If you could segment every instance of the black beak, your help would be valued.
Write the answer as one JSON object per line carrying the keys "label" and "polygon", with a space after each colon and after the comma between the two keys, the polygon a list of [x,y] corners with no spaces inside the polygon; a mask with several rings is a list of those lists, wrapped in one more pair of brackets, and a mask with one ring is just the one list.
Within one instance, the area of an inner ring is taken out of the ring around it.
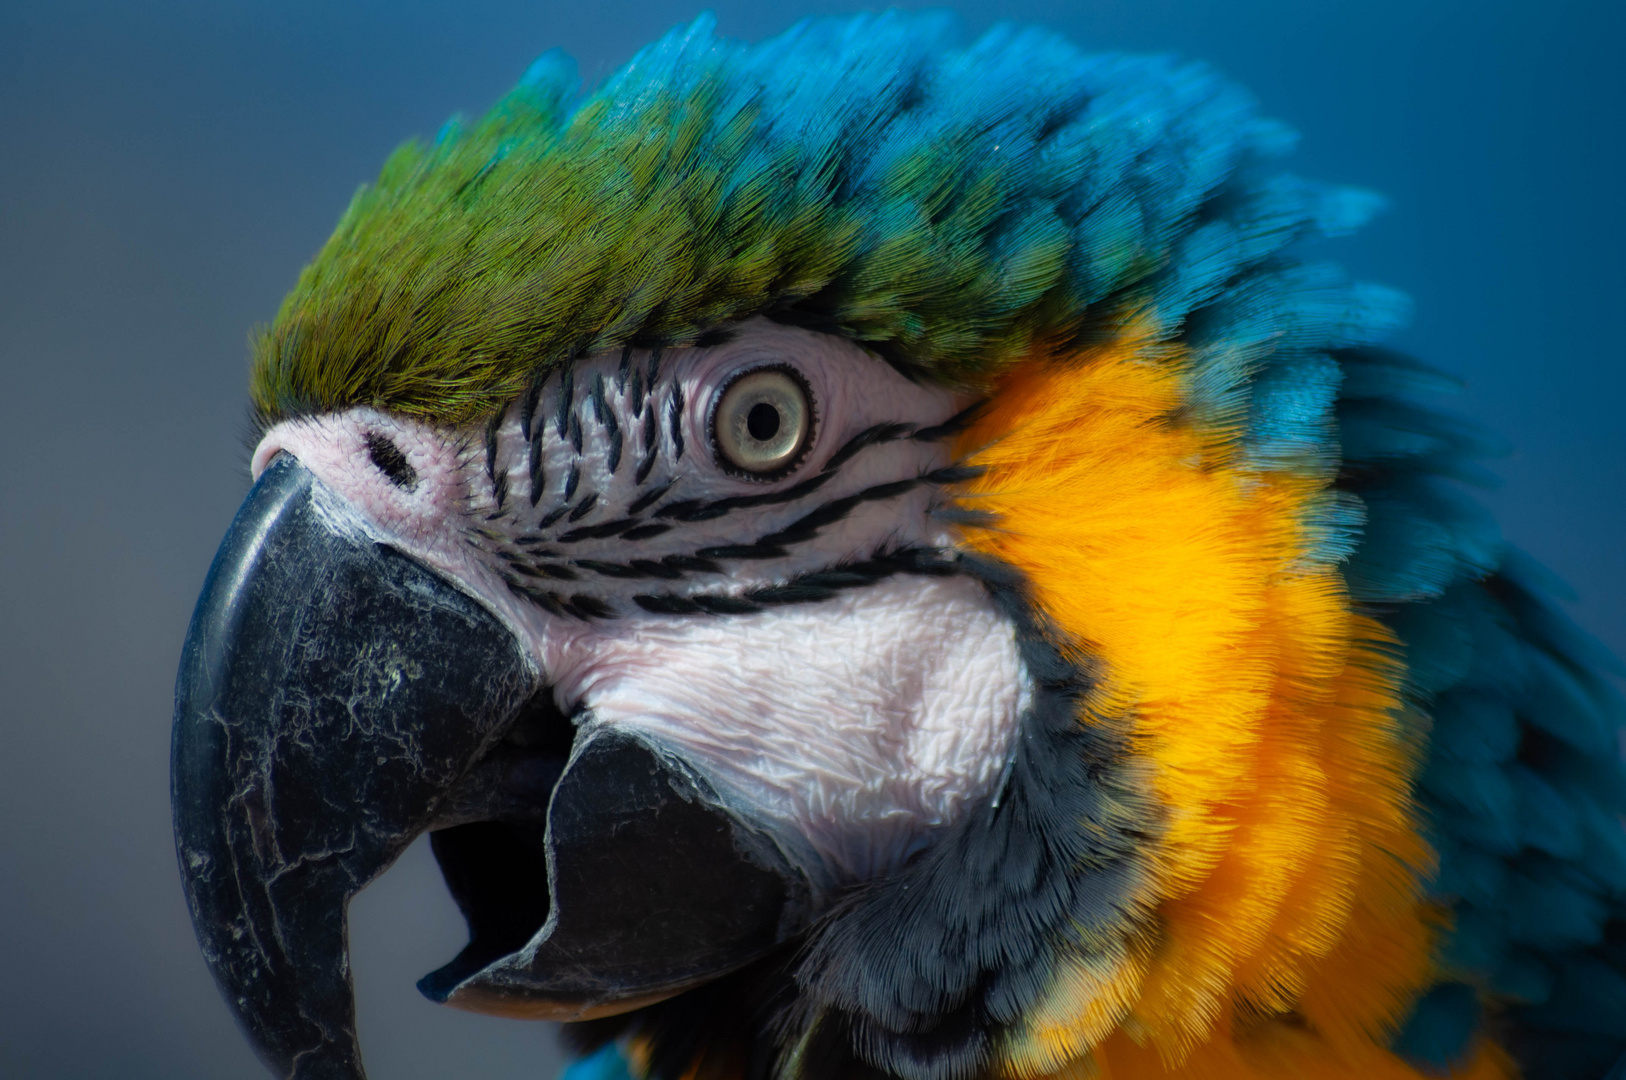
{"label": "black beak", "polygon": [[768,838],[741,824],[685,763],[633,736],[602,728],[577,739],[513,635],[479,603],[399,551],[368,537],[350,509],[295,460],[282,454],[256,482],[217,554],[189,629],[178,679],[172,754],[172,799],[181,873],[200,944],[222,991],[267,1065],[280,1077],[361,1079],[347,947],[348,899],[385,870],[416,836],[429,829],[447,880],[470,925],[471,943],[456,960],[419,983],[430,998],[478,1010],[570,1020],[622,1011],[704,982],[761,955],[805,925],[808,887]]}

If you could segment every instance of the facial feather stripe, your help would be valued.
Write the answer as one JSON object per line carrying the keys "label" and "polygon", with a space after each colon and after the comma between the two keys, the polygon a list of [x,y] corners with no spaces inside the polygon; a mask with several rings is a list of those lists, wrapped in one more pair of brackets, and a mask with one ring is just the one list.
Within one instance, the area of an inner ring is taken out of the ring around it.
{"label": "facial feather stripe", "polygon": [[[701,401],[682,361],[662,371],[662,349],[640,355],[626,349],[613,369],[609,358],[587,362],[538,382],[484,427],[483,463],[492,509],[478,514],[466,542],[492,559],[509,589],[553,614],[602,619],[626,614],[629,604],[652,614],[748,614],[771,606],[815,602],[899,573],[938,576],[958,571],[939,534],[909,536],[907,523],[925,507],[924,525],[942,501],[937,489],[969,479],[975,470],[942,462],[942,447],[972,419],[974,405],[936,423],[880,419],[837,441],[825,437],[816,467],[797,468],[785,483],[750,493],[697,497],[692,474],[695,455],[709,453]],[[820,539],[868,509],[893,516],[904,526],[831,556],[808,558]],[[898,443],[920,447],[908,456],[914,467],[882,469],[878,481],[854,487],[856,460]],[[745,563],[759,568],[753,585],[742,590],[735,585]],[[637,451],[637,466],[624,450],[629,440]],[[789,574],[773,573],[781,564],[797,567]]]}
{"label": "facial feather stripe", "polygon": [[[808,868],[817,888],[833,890],[894,868],[995,784],[1030,689],[1012,625],[955,547],[955,526],[937,518],[949,487],[970,475],[954,463],[947,445],[976,412],[971,402],[940,388],[912,384],[884,362],[839,339],[754,319],[718,346],[589,356],[537,383],[487,423],[452,429],[362,408],[276,426],[255,455],[259,466],[280,450],[292,454],[378,536],[473,592],[525,641],[559,706],[583,730],[609,725],[673,750]],[[767,482],[740,476],[719,460],[708,427],[718,397],[740,374],[766,367],[796,370],[814,404],[805,455],[789,474]],[[416,484],[404,488],[380,462],[398,456],[417,473]]]}

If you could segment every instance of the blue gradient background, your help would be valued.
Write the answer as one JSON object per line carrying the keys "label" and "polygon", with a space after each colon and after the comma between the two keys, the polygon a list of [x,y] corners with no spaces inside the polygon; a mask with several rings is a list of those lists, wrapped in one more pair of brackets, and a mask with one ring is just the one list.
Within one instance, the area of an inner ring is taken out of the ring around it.
{"label": "blue gradient background", "polygon": [[[506,2],[153,2],[119,4],[0,2],[0,691],[0,1076],[198,1079],[261,1075],[208,978],[186,919],[172,854],[167,801],[168,728],[173,674],[186,621],[213,551],[246,488],[245,343],[249,325],[268,317],[355,190],[403,137],[432,134],[451,112],[481,112],[547,47],[564,46],[594,79],[696,8],[655,0],[570,5]],[[1417,300],[1417,319],[1398,343],[1469,381],[1456,407],[1505,434],[1516,451],[1497,466],[1507,484],[1489,497],[1509,535],[1577,587],[1576,619],[1626,654],[1626,436],[1621,435],[1623,219],[1621,138],[1626,131],[1626,7],[1608,2],[1489,3],[1464,0],[1112,0],[1066,3],[961,4],[971,33],[1000,16],[1047,23],[1087,48],[1171,51],[1208,58],[1305,135],[1296,168],[1309,175],[1367,185],[1392,197],[1393,211],[1336,250],[1357,275],[1403,287]],[[552,1077],[558,1059],[548,1027],[458,1014],[423,1002],[411,983],[462,945],[462,928],[422,844],[352,906],[361,1031],[374,1079]],[[755,40],[828,5],[718,4],[722,31]]]}

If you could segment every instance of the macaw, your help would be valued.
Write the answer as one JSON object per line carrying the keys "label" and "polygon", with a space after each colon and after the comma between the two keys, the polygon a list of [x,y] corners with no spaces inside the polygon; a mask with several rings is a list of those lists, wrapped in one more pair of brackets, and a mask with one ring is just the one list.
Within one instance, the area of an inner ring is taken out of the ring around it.
{"label": "macaw", "polygon": [[1208,67],[1174,60],[1085,55],[1049,32],[1005,26],[962,48],[944,17],[893,13],[812,20],[756,46],[716,37],[708,17],[670,33],[584,96],[570,60],[549,52],[484,119],[402,147],[359,194],[253,348],[254,483],[210,570],[182,654],[173,747],[174,816],[183,881],[205,958],[256,1050],[279,1077],[359,1079],[345,904],[424,832],[470,929],[467,948],[419,984],[430,999],[466,1010],[566,1021],[577,1077],[667,1080],[1331,1080],[1594,1080],[1626,1074],[1626,790],[1614,662],[1556,610],[1545,573],[1507,545],[1468,494],[1494,441],[1413,399],[1450,381],[1380,343],[1404,319],[1405,299],[1314,259],[1313,243],[1362,225],[1380,200],[1282,171],[1294,137]]}

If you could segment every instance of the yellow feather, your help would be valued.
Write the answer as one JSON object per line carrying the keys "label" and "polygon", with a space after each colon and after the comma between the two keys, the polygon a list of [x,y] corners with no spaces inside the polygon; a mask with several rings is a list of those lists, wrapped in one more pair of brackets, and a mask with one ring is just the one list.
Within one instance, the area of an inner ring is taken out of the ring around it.
{"label": "yellow feather", "polygon": [[[1009,1077],[1126,1080],[1169,1076],[1239,1080],[1336,1077],[1415,1079],[1421,1075],[1386,1049],[1387,1038],[1429,975],[1435,913],[1422,901],[1417,884],[1433,857],[1417,831],[1409,794],[1417,750],[1404,736],[1394,642],[1380,625],[1353,612],[1336,569],[1315,560],[1306,521],[1328,491],[1327,475],[1253,472],[1242,465],[1233,431],[1198,428],[1185,410],[1184,357],[1130,336],[1070,359],[1029,361],[1008,373],[959,449],[985,472],[965,487],[962,504],[997,514],[997,524],[968,531],[967,544],[1025,571],[1037,605],[1102,676],[1098,693],[1081,713],[1127,711],[1134,718],[1134,751],[1153,764],[1153,787],[1167,813],[1144,942],[1129,942],[1111,970],[1065,969],[1030,1022],[1004,1047],[1003,1070]],[[1481,1080],[1512,1075],[1504,1054],[1487,1045],[1465,1075]]]}

